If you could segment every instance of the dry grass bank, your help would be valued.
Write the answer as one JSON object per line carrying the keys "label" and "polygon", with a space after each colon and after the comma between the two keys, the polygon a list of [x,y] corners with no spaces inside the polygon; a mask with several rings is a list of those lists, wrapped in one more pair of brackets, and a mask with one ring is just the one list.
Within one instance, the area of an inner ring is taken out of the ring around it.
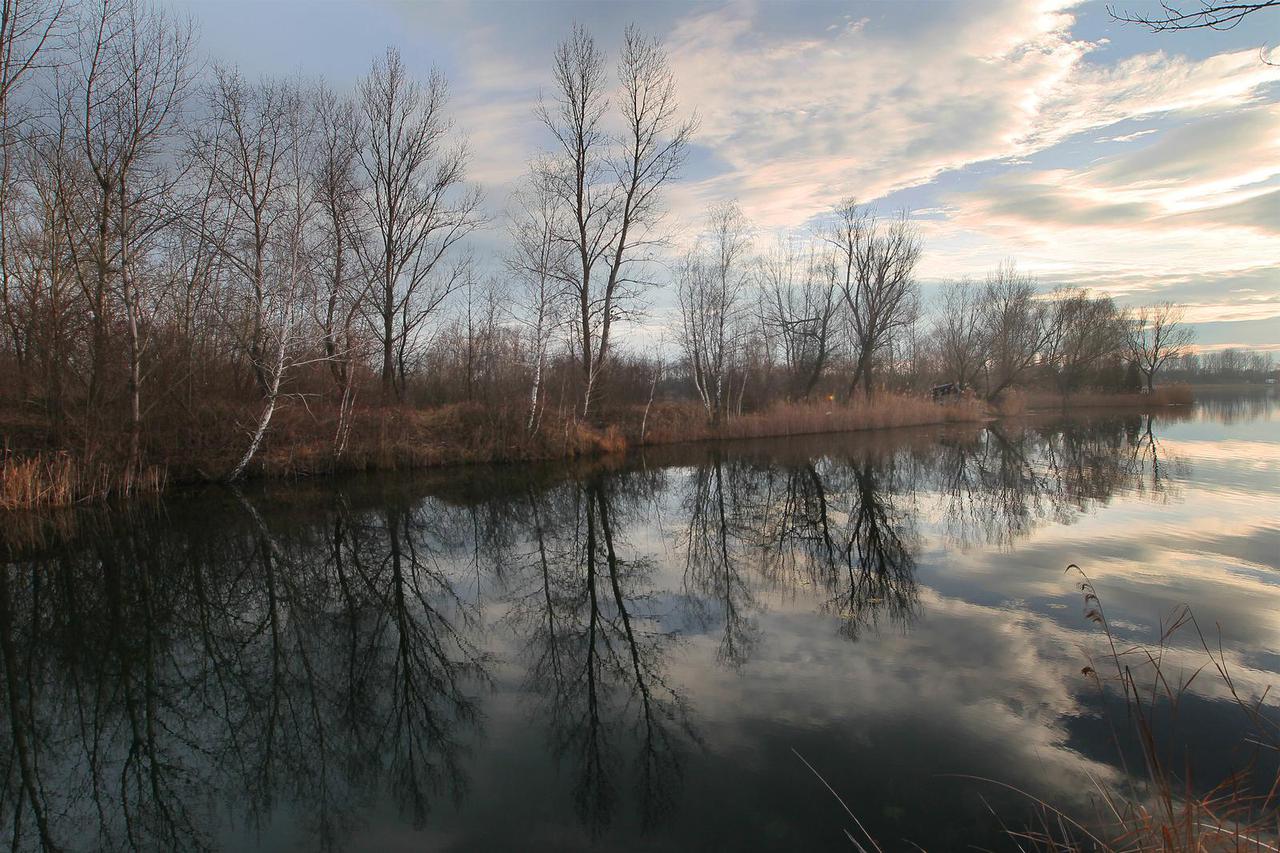
{"label": "dry grass bank", "polygon": [[[354,411],[348,439],[341,449],[335,439],[337,414],[319,405],[281,408],[247,472],[248,477],[297,478],[341,472],[419,469],[459,464],[569,459],[621,453],[628,447],[711,440],[777,437],[959,423],[976,423],[997,416],[1015,416],[1039,403],[1018,393],[1006,395],[995,410],[972,398],[934,404],[927,397],[884,392],[846,402],[780,403],[762,411],[729,417],[719,426],[710,425],[702,408],[694,402],[658,402],[647,410],[641,405],[616,406],[601,413],[602,426],[583,422],[568,414],[549,411],[531,433],[523,407],[466,403],[429,408],[368,406]],[[129,473],[108,450],[86,456],[48,445],[52,440],[39,423],[0,424],[8,448],[0,453],[0,509],[42,508],[163,490],[167,485],[220,480],[232,469],[244,448],[253,411],[204,409],[195,429],[150,429],[142,473]],[[1152,395],[1097,399],[1097,405],[1165,405],[1188,400],[1186,386],[1175,386]],[[1096,404],[1093,396],[1071,400],[1072,408]],[[103,448],[120,447],[119,437],[103,436]]]}
{"label": "dry grass bank", "polygon": [[26,457],[0,451],[0,510],[25,509],[65,506],[73,503],[142,494],[156,494],[165,488],[167,477],[164,467],[149,465],[139,472],[102,464],[86,463],[66,451],[38,452]]}
{"label": "dry grass bank", "polygon": [[[281,408],[246,472],[246,477],[297,478],[345,472],[418,469],[471,463],[566,459],[621,452],[629,444],[620,426],[599,427],[572,419],[544,418],[539,430],[529,432],[525,412],[476,404],[456,404],[426,409],[372,406],[354,411],[346,443],[335,441],[337,413],[320,406]],[[147,463],[140,473],[128,470],[119,451],[104,450],[90,456],[47,446],[40,425],[0,424],[4,438],[21,449],[0,449],[0,510],[39,509],[161,491],[170,485],[220,481],[233,469],[248,441],[248,413],[208,410],[200,429],[191,434],[152,429],[145,452]],[[114,435],[103,435],[102,446],[114,449],[121,444]]]}

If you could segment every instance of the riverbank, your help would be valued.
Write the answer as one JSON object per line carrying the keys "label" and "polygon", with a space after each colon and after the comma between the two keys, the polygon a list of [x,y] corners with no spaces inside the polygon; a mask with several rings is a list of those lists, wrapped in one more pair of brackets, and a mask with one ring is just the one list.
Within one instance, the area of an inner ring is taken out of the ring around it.
{"label": "riverbank", "polygon": [[[984,421],[1042,410],[1099,406],[1147,408],[1191,402],[1184,385],[1145,395],[1076,395],[1068,398],[1010,394],[996,407],[969,398],[938,404],[922,396],[884,392],[846,402],[782,403],[759,412],[729,417],[720,425],[710,425],[701,407],[692,402],[659,402],[649,406],[616,407],[603,413],[603,427],[549,411],[532,431],[520,408],[469,403],[427,409],[371,406],[354,410],[345,442],[335,442],[337,415],[315,405],[281,409],[245,476],[268,478],[299,478],[346,472],[429,468],[478,463],[503,463],[577,458],[621,453],[630,447],[728,439],[779,437]],[[2,423],[4,451],[0,451],[0,510],[33,509],[160,492],[174,485],[218,481],[233,468],[245,441],[233,418],[223,418],[221,426],[195,436],[156,432],[141,471],[123,472],[109,440],[96,454],[45,446],[40,424]]]}

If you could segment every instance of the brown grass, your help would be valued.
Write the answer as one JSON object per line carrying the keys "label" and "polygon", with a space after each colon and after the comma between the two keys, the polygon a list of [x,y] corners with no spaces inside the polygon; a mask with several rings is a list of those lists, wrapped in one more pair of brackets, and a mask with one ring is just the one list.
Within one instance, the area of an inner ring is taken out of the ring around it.
{"label": "brown grass", "polygon": [[164,468],[150,465],[140,473],[130,470],[122,471],[106,465],[86,465],[68,452],[37,453],[23,457],[4,451],[0,457],[0,510],[33,509],[62,506],[112,497],[148,493],[158,493],[164,489],[167,477]]}
{"label": "brown grass", "polygon": [[[420,469],[458,464],[570,459],[623,453],[629,447],[708,440],[777,437],[960,423],[978,423],[995,416],[1015,416],[1037,403],[1020,392],[1006,393],[994,410],[972,397],[936,404],[924,396],[882,392],[848,402],[825,401],[780,403],[762,411],[729,418],[713,427],[697,402],[654,402],[645,421],[643,405],[616,406],[601,411],[602,425],[581,421],[570,412],[547,411],[536,431],[527,430],[527,413],[521,404],[460,403],[424,409],[407,406],[366,406],[355,410],[347,444],[341,455],[334,452],[336,413],[322,404],[281,406],[247,476],[293,478],[352,471]],[[146,453],[148,464],[141,475],[132,475],[106,450],[86,457],[51,446],[51,434],[36,423],[4,423],[0,428],[26,449],[0,452],[0,509],[44,508],[120,495],[157,492],[171,484],[216,481],[232,469],[247,441],[246,427],[255,412],[212,406],[200,410],[197,427],[166,431],[158,424]],[[1187,386],[1171,386],[1151,395],[1073,397],[1072,405],[1167,405],[1190,400]],[[108,449],[121,443],[106,435],[101,445]],[[1050,395],[1051,408],[1060,408],[1061,400]]]}
{"label": "brown grass", "polygon": [[[1115,746],[1128,781],[1115,791],[1095,781],[1099,803],[1096,820],[1076,821],[1049,804],[1037,800],[1038,826],[1011,832],[1015,839],[1036,849],[1059,851],[1242,851],[1276,850],[1280,831],[1276,815],[1280,778],[1258,778],[1251,758],[1244,758],[1226,778],[1198,787],[1192,785],[1193,770],[1182,757],[1176,727],[1178,706],[1194,681],[1202,676],[1216,679],[1239,712],[1242,731],[1237,755],[1255,755],[1280,751],[1280,725],[1266,711],[1267,691],[1253,698],[1241,695],[1220,644],[1211,646],[1188,605],[1179,606],[1162,624],[1159,639],[1153,647],[1121,644],[1113,634],[1097,592],[1084,572],[1074,565],[1067,570],[1079,573],[1087,618],[1102,628],[1104,652],[1082,670],[1102,695],[1109,688],[1121,691],[1125,704],[1125,721],[1109,720],[1113,733],[1128,729],[1140,748],[1142,768],[1128,768],[1117,733]],[[1194,634],[1194,647],[1204,660],[1189,674],[1166,660],[1174,635],[1187,632]]]}
{"label": "brown grass", "polygon": [[[579,420],[571,414],[546,412],[538,429],[530,434],[523,407],[464,403],[430,408],[368,406],[355,411],[347,445],[340,455],[334,453],[335,414],[318,405],[281,407],[246,474],[258,477],[293,478],[353,471],[419,469],[457,464],[567,459],[622,454],[629,446],[665,444],[702,440],[771,437],[977,421],[988,416],[983,405],[969,398],[938,405],[922,397],[881,393],[848,403],[818,402],[780,404],[764,411],[728,419],[720,426],[711,427],[701,406],[688,402],[657,403],[651,408],[643,437],[640,432],[645,410],[640,406],[619,406],[602,412],[603,426]],[[112,496],[161,491],[167,484],[220,480],[234,465],[245,442],[243,413],[211,409],[199,436],[167,435],[148,451],[152,463],[141,476],[130,476],[117,466],[86,460],[64,450],[39,448],[40,432],[27,429],[22,434],[34,449],[18,453],[5,451],[0,461],[0,509],[30,509],[60,506]]]}

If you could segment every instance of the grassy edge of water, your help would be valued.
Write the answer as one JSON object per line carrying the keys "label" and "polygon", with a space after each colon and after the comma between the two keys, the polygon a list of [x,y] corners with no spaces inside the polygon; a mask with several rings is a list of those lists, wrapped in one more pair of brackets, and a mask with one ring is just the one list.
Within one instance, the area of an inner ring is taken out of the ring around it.
{"label": "grassy edge of water", "polygon": [[[1184,385],[1146,395],[1087,395],[1053,399],[1053,406],[1015,391],[993,406],[969,397],[939,404],[919,395],[882,392],[848,401],[787,402],[711,425],[700,405],[683,401],[615,409],[604,426],[548,413],[530,430],[524,413],[517,408],[459,404],[424,410],[406,407],[370,407],[350,414],[344,432],[333,429],[338,416],[315,407],[281,412],[246,475],[255,478],[284,479],[353,472],[426,469],[478,463],[502,463],[569,459],[620,454],[629,448],[728,439],[781,437],[987,421],[1045,410],[1096,407],[1148,409],[1192,402]],[[234,440],[180,437],[151,453],[152,460],[140,470],[116,463],[111,454],[81,454],[62,447],[13,451],[7,437],[0,453],[0,511],[40,510],[121,497],[158,494],[174,485],[217,482],[232,468],[239,448]]]}

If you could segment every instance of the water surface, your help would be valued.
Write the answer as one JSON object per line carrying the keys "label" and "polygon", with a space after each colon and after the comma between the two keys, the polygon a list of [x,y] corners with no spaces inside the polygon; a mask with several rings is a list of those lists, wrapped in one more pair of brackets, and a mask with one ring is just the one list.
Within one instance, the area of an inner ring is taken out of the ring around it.
{"label": "water surface", "polygon": [[[1106,704],[1080,669],[1103,648],[1067,564],[1089,573],[1119,640],[1153,642],[1174,606],[1187,602],[1223,649],[1242,692],[1280,683],[1280,425],[1273,397],[1209,400],[1192,411],[1133,414],[660,449],[611,463],[491,468],[222,489],[8,524],[0,589],[4,714],[0,816],[16,849],[519,850],[853,849],[843,835],[853,822],[801,757],[822,775],[886,849],[1006,846],[999,824],[1028,820],[1028,803],[983,776],[1087,814],[1090,778],[1113,783],[1123,774]],[[1231,764],[1242,720],[1220,686],[1202,678],[1180,708],[1189,757],[1206,780]],[[1193,636],[1176,635],[1168,660],[1189,672],[1199,664]]]}

